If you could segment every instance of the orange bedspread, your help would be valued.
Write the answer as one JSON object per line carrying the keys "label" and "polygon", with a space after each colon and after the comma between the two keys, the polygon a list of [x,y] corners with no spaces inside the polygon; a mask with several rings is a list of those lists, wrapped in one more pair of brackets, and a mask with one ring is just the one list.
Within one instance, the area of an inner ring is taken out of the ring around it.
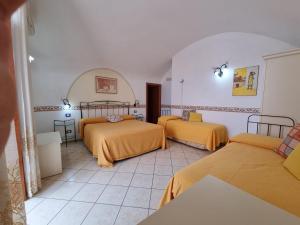
{"label": "orange bedspread", "polygon": [[167,137],[172,138],[179,140],[190,142],[204,146],[207,150],[214,151],[222,144],[226,144],[228,140],[228,136],[226,127],[222,125],[210,123],[202,122],[195,122],[185,121],[180,118],[176,116],[164,116],[159,118],[158,124],[164,126],[166,135]]}
{"label": "orange bedspread", "polygon": [[[288,211],[300,217],[300,182],[281,165],[285,159],[272,150],[280,145],[281,139],[244,134],[232,139],[232,143],[229,143],[227,146],[205,158],[200,160],[178,172],[175,175],[170,181],[161,202],[161,207],[178,196],[204,177],[208,175],[212,175],[221,179],[268,202]],[[260,147],[261,143],[264,147]]]}
{"label": "orange bedspread", "polygon": [[125,120],[117,123],[103,122],[99,121],[95,123],[87,122],[84,126],[82,134],[84,142],[93,155],[98,158],[98,164],[101,166],[108,167],[112,166],[114,161],[120,160],[135,156],[160,148],[165,148],[165,139],[164,130],[162,126],[134,120]]}

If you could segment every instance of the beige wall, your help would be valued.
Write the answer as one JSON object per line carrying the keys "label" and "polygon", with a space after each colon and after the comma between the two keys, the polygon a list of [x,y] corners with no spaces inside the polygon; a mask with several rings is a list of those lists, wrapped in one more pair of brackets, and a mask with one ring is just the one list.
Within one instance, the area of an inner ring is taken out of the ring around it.
{"label": "beige wall", "polygon": [[299,102],[300,90],[300,72],[299,68],[300,62],[300,49],[292,51],[271,55],[265,57],[266,63],[266,67],[265,88],[263,98],[262,111],[264,114],[268,114],[285,116],[289,116],[296,120],[296,121],[300,122],[300,106]]}
{"label": "beige wall", "polygon": [[[133,104],[136,98],[132,89],[128,82],[124,79],[122,75],[115,71],[108,69],[95,69],[88,71],[81,75],[73,84],[70,89],[68,93],[68,97],[72,105],[78,105],[82,101],[108,100],[120,101],[125,102],[129,102]],[[118,86],[118,94],[110,94],[96,93],[95,88],[95,76],[100,76],[112,78],[117,78],[118,82],[117,86]]]}

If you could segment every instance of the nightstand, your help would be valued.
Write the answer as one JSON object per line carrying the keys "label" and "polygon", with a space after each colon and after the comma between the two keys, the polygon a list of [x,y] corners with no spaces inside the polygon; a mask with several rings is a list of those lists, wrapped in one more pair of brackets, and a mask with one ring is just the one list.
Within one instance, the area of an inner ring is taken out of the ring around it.
{"label": "nightstand", "polygon": [[[58,127],[63,127],[64,136],[62,136],[62,141],[64,141],[67,148],[68,142],[68,141],[73,140],[77,141],[76,140],[76,130],[75,121],[74,119],[71,119],[67,120],[54,120],[54,132],[58,130],[60,128]],[[69,135],[73,133],[73,135]]]}

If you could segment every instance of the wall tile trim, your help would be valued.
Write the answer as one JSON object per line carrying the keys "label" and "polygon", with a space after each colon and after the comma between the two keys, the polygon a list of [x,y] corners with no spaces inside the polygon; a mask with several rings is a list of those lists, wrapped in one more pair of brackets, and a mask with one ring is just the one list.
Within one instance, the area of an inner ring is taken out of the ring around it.
{"label": "wall tile trim", "polygon": [[[244,113],[260,113],[260,108],[248,108],[232,107],[212,106],[195,106],[183,105],[185,106],[177,105],[162,105],[162,108],[181,109],[194,109],[202,111],[208,111],[225,112]],[[62,111],[64,110],[63,106],[35,106],[34,108],[34,112],[45,112]],[[136,107],[132,106],[131,104],[130,108],[146,108],[146,105],[140,105]],[[72,106],[70,110],[80,110],[80,106]]]}

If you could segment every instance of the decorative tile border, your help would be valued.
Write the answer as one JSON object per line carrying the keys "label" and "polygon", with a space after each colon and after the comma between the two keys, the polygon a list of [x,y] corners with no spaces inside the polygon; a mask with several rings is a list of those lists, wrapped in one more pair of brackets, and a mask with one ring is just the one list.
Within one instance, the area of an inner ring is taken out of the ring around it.
{"label": "decorative tile border", "polygon": [[245,113],[260,113],[260,108],[248,108],[230,107],[212,106],[191,106],[183,105],[185,106],[175,105],[162,105],[163,108],[180,109],[193,109],[203,111],[211,111],[222,112],[226,112]]}
{"label": "decorative tile border", "polygon": [[[64,107],[62,106],[35,106],[33,110],[35,111],[33,112],[46,112],[63,111],[64,109]],[[130,108],[146,108],[146,105],[140,105],[136,106],[130,105]],[[69,110],[80,110],[80,106],[72,106]],[[99,106],[94,108],[98,109],[101,109],[101,107],[102,106]],[[114,108],[111,106],[107,109],[113,109]],[[107,107],[105,106],[106,107],[102,107],[104,111]],[[114,107],[115,110],[117,108],[115,107]],[[126,108],[126,107],[127,106],[123,107]],[[90,109],[92,109],[91,107]]]}
{"label": "decorative tile border", "polygon": [[[260,108],[249,108],[231,107],[211,106],[193,106],[183,105],[185,106],[177,105],[162,105],[162,108],[181,109],[193,109],[203,111],[208,111],[225,112],[244,113],[260,113]],[[34,112],[46,112],[61,111],[65,110],[63,106],[35,106],[34,108]],[[131,104],[130,108],[146,108],[146,105],[140,105],[135,107]],[[72,106],[70,110],[80,110],[80,106]],[[96,107],[99,108],[100,110],[100,107]],[[112,109],[112,107],[109,108]]]}

